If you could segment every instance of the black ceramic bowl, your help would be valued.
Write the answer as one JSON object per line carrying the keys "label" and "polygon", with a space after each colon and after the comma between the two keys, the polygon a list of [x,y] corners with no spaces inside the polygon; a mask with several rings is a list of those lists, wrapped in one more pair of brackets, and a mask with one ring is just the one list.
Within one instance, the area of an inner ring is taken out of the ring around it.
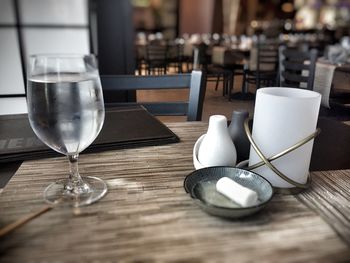
{"label": "black ceramic bowl", "polygon": [[[229,218],[238,218],[250,215],[262,209],[271,199],[273,195],[273,189],[271,184],[266,179],[255,173],[243,169],[232,167],[209,167],[194,171],[185,178],[184,185],[185,191],[190,194],[197,204],[205,211],[210,214],[217,216]],[[238,183],[257,192],[258,198],[258,203],[253,206],[247,207],[240,207],[240,206],[216,191],[216,182],[223,177],[228,177]]]}

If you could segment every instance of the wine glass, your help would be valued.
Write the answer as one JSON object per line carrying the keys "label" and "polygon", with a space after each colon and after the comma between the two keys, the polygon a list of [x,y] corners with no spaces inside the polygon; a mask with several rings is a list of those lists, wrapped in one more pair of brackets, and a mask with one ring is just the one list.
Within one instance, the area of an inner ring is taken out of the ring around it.
{"label": "wine glass", "polygon": [[30,57],[27,78],[27,100],[29,120],[33,130],[40,140],[54,150],[67,156],[69,161],[70,171],[68,178],[59,180],[49,185],[44,192],[44,199],[52,204],[65,202],[76,207],[93,203],[103,197],[107,191],[107,186],[100,178],[90,176],[81,178],[78,171],[78,154],[85,149],[95,140],[103,125],[105,114],[102,90],[95,58],[93,55],[35,55]]}

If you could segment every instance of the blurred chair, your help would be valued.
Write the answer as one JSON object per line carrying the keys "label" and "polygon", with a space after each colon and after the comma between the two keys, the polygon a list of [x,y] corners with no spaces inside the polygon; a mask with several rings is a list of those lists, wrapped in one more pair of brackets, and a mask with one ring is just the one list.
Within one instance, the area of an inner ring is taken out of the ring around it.
{"label": "blurred chair", "polygon": [[217,91],[219,83],[222,78],[223,82],[223,95],[228,96],[230,101],[234,82],[234,75],[238,75],[239,69],[243,69],[241,62],[243,58],[240,54],[225,47],[221,46],[214,46],[212,49],[211,64],[207,66],[207,81],[216,81],[215,91],[216,89]]}
{"label": "blurred chair", "polygon": [[167,68],[174,68],[177,74],[178,73],[183,73],[183,64],[185,61],[184,54],[183,56],[184,49],[183,45],[175,43],[170,44],[172,45],[168,45],[167,56]]}
{"label": "blurred chair", "polygon": [[179,45],[181,45],[182,52],[182,56],[181,58],[182,64],[186,66],[185,72],[189,72],[192,71],[193,67],[193,48],[194,50],[193,44],[191,44],[188,40],[184,39],[184,43]]}
{"label": "blurred chair", "polygon": [[206,80],[207,82],[214,81],[216,82],[215,89],[216,90],[218,90],[218,86],[221,79],[222,77],[223,81],[223,95],[225,95],[227,88],[227,80],[228,74],[223,67],[224,63],[224,54],[226,49],[224,47],[218,46],[214,46],[211,50],[212,54],[211,55],[211,64],[207,65],[206,69],[207,75],[206,73],[207,78]]}
{"label": "blurred chair", "polygon": [[145,59],[147,67],[147,71],[149,75],[152,74],[166,74],[167,72],[167,55],[168,49],[167,45],[160,43],[154,43],[150,42],[146,47],[146,59]]}
{"label": "blurred chair", "polygon": [[[279,69],[280,86],[284,87],[305,88],[303,89],[313,90],[315,75],[316,63],[318,52],[315,48],[309,51],[301,51],[293,49],[289,49],[283,46],[281,46],[279,50],[280,56],[280,71]],[[350,120],[350,114],[349,97],[343,96],[329,98],[330,109],[321,105],[320,112],[320,116],[340,121],[345,121]]]}
{"label": "blurred chair", "polygon": [[194,45],[193,50],[193,69],[199,69],[204,71],[208,70],[207,69],[208,64],[210,64],[210,55],[208,55],[209,47],[208,45],[204,43],[199,43],[201,44]]}
{"label": "blurred chair", "polygon": [[[340,121],[350,121],[350,94],[349,90],[350,86],[350,82],[348,80],[350,76],[350,71],[345,64],[332,72],[332,80],[330,84],[329,108],[321,104],[320,114],[321,116]],[[319,73],[316,66],[315,79]],[[314,86],[318,83],[314,83]]]}
{"label": "blurred chair", "polygon": [[314,81],[315,73],[316,62],[318,53],[317,50],[313,49],[309,51],[302,51],[293,49],[289,49],[282,45],[279,49],[279,80],[280,86],[285,87],[303,88],[305,89],[312,90]]}
{"label": "blurred chair", "polygon": [[[109,75],[101,76],[101,80],[103,89],[105,91],[151,90],[172,89],[189,89],[189,96],[188,101],[174,102],[137,102],[137,104],[143,105],[151,114],[159,116],[167,115],[170,116],[187,116],[187,121],[200,121],[202,117],[203,104],[205,93],[205,86],[202,80],[203,79],[203,75],[201,71],[192,71],[192,74],[163,75],[155,76],[141,76],[127,75],[123,76],[113,75]],[[134,104],[136,103],[106,103],[106,107],[118,106],[128,104]]]}
{"label": "blurred chair", "polygon": [[277,43],[272,43],[258,40],[257,45],[251,49],[250,56],[249,64],[245,66],[245,68],[243,71],[242,92],[242,96],[244,99],[244,95],[248,98],[252,98],[248,92],[248,85],[252,84],[256,85],[257,90],[263,86],[275,86],[277,77],[278,59],[278,47]]}
{"label": "blurred chair", "polygon": [[138,75],[142,75],[144,71],[145,70],[147,69],[146,56],[146,45],[140,45],[136,44],[135,46],[136,62],[136,67],[138,74]]}

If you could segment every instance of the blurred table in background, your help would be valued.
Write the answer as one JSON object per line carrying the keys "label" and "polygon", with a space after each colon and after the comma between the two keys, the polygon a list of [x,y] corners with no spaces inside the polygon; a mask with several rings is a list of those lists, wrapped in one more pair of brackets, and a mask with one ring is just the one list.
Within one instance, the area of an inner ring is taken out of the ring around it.
{"label": "blurred table in background", "polygon": [[314,85],[314,90],[320,92],[322,95],[322,105],[330,109],[334,103],[341,104],[345,106],[350,106],[350,64],[341,64],[343,65],[332,64],[328,61],[323,59],[319,59],[316,64],[315,76]]}
{"label": "blurred table in background", "polygon": [[344,64],[336,67],[334,72],[333,81],[332,79],[331,98],[332,96],[333,95],[342,94],[347,93],[345,94],[350,94],[350,64]]}
{"label": "blurred table in background", "polygon": [[220,67],[225,70],[231,73],[229,86],[226,93],[231,101],[231,98],[242,99],[246,97],[251,97],[247,90],[245,85],[242,85],[242,91],[234,94],[232,94],[234,87],[234,80],[235,76],[243,75],[243,72],[250,62],[251,50],[246,48],[242,49],[243,48],[231,48],[220,46],[216,46],[212,48],[211,59],[212,64],[216,67]]}

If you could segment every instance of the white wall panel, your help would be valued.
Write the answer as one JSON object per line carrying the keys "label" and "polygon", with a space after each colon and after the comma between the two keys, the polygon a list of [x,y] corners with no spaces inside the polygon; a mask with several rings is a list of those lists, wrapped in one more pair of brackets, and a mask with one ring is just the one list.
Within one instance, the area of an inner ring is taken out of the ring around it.
{"label": "white wall panel", "polygon": [[23,36],[24,48],[26,52],[26,58],[28,59],[29,56],[35,54],[75,53],[82,54],[86,54],[90,53],[89,46],[89,34],[87,29],[80,29],[58,28],[23,28]]}
{"label": "white wall panel", "polygon": [[0,0],[0,24],[15,24],[16,19],[15,18],[15,14],[14,9],[13,0]]}
{"label": "white wall panel", "polygon": [[0,28],[0,95],[17,94],[25,94],[24,86],[24,82],[22,74],[22,70],[18,43],[16,29],[14,28]]}
{"label": "white wall panel", "polygon": [[27,109],[26,98],[24,97],[15,97],[13,98],[0,98],[0,115],[17,114],[27,113],[28,112]]}
{"label": "white wall panel", "polygon": [[53,25],[57,24],[62,25],[88,25],[88,21],[87,0],[20,0],[19,5],[21,16],[22,24],[44,24]]}

